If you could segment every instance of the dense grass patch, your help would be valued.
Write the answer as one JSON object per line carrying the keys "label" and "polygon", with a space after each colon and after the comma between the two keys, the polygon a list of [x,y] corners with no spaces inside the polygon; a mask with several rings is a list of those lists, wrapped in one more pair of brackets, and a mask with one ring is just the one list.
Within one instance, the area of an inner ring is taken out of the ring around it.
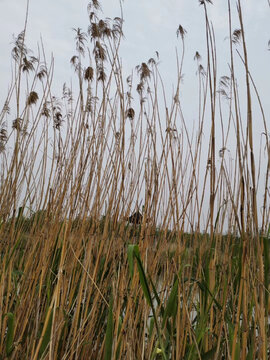
{"label": "dense grass patch", "polygon": [[[198,67],[198,115],[197,128],[190,132],[182,110],[180,88],[183,71],[186,30],[180,25],[176,31],[181,45],[177,62],[177,83],[170,105],[159,71],[158,56],[140,64],[128,79],[124,79],[119,51],[122,37],[123,18],[103,19],[99,2],[92,0],[88,7],[90,25],[87,33],[79,29],[75,30],[75,53],[71,60],[78,84],[78,92],[74,92],[65,84],[60,98],[53,94],[53,61],[47,64],[43,49],[36,58],[26,46],[26,28],[16,37],[12,52],[14,75],[0,118],[1,181],[0,186],[0,359],[27,359],[268,359],[270,330],[269,319],[269,253],[270,230],[269,185],[270,154],[269,131],[260,99],[248,66],[247,48],[240,0],[237,7],[238,29],[232,29],[230,0],[228,6],[229,39],[228,54],[230,74],[217,80],[217,57],[214,33],[208,18],[209,1],[200,1],[205,21],[207,59],[205,65],[197,52],[195,57]],[[262,132],[266,135],[260,149],[253,145],[253,122],[252,101],[259,103]],[[238,87],[234,64],[239,55],[245,77],[244,90]],[[141,216],[136,224],[129,222],[131,213],[141,210]],[[229,139],[234,139],[234,162],[228,153]],[[245,107],[238,102],[241,90],[245,95]],[[11,120],[11,107],[16,113],[16,118]]]}

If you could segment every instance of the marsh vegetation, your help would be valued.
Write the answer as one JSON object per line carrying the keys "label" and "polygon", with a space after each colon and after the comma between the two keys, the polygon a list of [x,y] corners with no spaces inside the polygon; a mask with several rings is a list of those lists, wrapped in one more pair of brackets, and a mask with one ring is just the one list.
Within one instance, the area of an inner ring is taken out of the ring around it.
{"label": "marsh vegetation", "polygon": [[[179,42],[176,70],[177,78],[173,96],[167,93],[159,69],[159,53],[137,66],[128,78],[124,79],[119,48],[123,35],[123,17],[103,18],[99,1],[91,0],[88,7],[89,29],[75,29],[75,52],[71,60],[77,83],[76,91],[64,84],[61,96],[57,97],[53,92],[54,61],[47,59],[41,42],[36,56],[27,48],[27,25],[15,39],[12,51],[13,77],[0,117],[1,182],[0,187],[0,358],[19,359],[250,359],[269,359],[269,289],[269,246],[270,232],[269,181],[270,159],[269,129],[260,97],[248,65],[248,56],[241,2],[237,1],[238,24],[235,31],[231,21],[231,4],[228,0],[228,41],[229,75],[217,78],[218,55],[216,51],[214,31],[207,13],[212,1],[199,1],[205,21],[205,36],[206,60],[196,51],[198,86],[198,116],[195,127],[191,133],[182,110],[181,91],[186,31],[181,25],[176,29]],[[254,118],[263,135],[259,150],[253,143]],[[235,62],[241,63],[240,71],[245,80],[243,88],[238,87]],[[132,213],[141,210],[140,222],[126,221]],[[233,138],[235,147],[227,146]],[[258,189],[263,189],[258,198]]]}

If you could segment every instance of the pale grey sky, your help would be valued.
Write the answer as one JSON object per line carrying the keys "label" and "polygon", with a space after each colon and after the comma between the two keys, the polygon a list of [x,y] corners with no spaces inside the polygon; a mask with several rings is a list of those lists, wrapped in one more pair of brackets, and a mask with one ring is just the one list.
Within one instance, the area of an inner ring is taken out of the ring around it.
{"label": "pale grey sky", "polygon": [[[192,59],[196,50],[203,54],[205,49],[203,9],[196,0],[124,0],[123,5],[125,22],[124,27],[125,39],[122,43],[121,54],[128,71],[141,62],[147,60],[154,55],[155,51],[159,51],[161,60],[161,70],[164,66],[164,75],[173,82],[174,78],[173,70],[166,74],[166,68],[175,69],[175,63],[176,29],[180,23],[187,30],[186,43],[187,52],[184,70],[185,76],[191,76],[197,70]],[[27,36],[27,44],[35,53],[41,34],[43,39],[47,53],[53,52],[56,60],[55,79],[61,82],[66,81],[71,73],[69,61],[74,52],[74,45],[72,27],[80,27],[86,30],[88,25],[87,6],[89,0],[46,0],[30,0],[30,6]],[[242,0],[247,34],[251,69],[261,86],[266,86],[266,76],[270,81],[269,75],[264,71],[269,66],[270,54],[267,50],[267,43],[270,38],[270,10],[266,0]],[[9,81],[10,73],[10,57],[12,34],[16,35],[23,29],[26,4],[26,0],[0,0],[0,44],[1,48],[0,59],[1,99]],[[208,6],[210,17],[213,22],[216,33],[218,55],[218,59],[225,58],[228,48],[228,44],[224,39],[227,34],[227,18],[226,14],[227,0],[213,0],[214,6]],[[119,16],[119,0],[101,0],[104,16],[112,17]],[[235,28],[240,27],[235,20]]]}
{"label": "pale grey sky", "polygon": [[[201,63],[205,64],[205,52],[206,48],[203,9],[197,0],[123,0],[125,38],[122,42],[120,53],[122,57],[125,74],[129,74],[134,67],[154,56],[157,50],[160,55],[160,71],[164,79],[168,92],[169,99],[172,91],[172,84],[176,82],[176,68],[175,49],[177,45],[181,54],[181,43],[176,37],[176,29],[180,23],[187,31],[186,40],[186,53],[184,65],[184,80],[182,90],[184,109],[193,119],[194,115],[188,110],[193,108],[194,93],[197,85],[196,76],[196,64],[193,59],[196,50],[203,56]],[[30,0],[29,16],[26,40],[27,45],[37,54],[37,44],[42,36],[44,44],[48,57],[53,51],[55,63],[54,83],[61,87],[64,82],[69,82],[74,73],[69,61],[75,52],[74,35],[72,28],[80,27],[86,32],[88,25],[87,5],[89,0],[46,0]],[[242,0],[248,48],[250,69],[260,92],[266,111],[270,110],[268,97],[270,84],[270,75],[269,69],[270,53],[267,49],[267,44],[270,37],[270,9],[267,0]],[[0,100],[2,104],[11,77],[10,64],[10,54],[12,47],[12,34],[16,35],[23,30],[26,6],[26,0],[0,0],[0,12],[1,16],[0,27],[0,77],[1,81]],[[228,75],[229,49],[229,42],[225,39],[228,34],[227,0],[213,0],[214,5],[208,5],[209,16],[214,26],[216,38],[218,65],[218,76]],[[119,0],[101,0],[104,17],[114,17],[120,15]],[[232,8],[234,28],[239,28],[234,0],[232,3]]]}
{"label": "pale grey sky", "polygon": [[[197,69],[192,59],[196,50],[203,54],[205,50],[203,9],[196,0],[124,0],[123,5],[125,22],[124,27],[125,39],[122,43],[121,52],[124,63],[128,71],[141,62],[147,60],[154,55],[155,51],[159,51],[161,60],[161,70],[164,66],[164,75],[174,82],[174,72],[165,73],[167,68],[175,69],[175,47],[178,42],[176,38],[176,29],[180,23],[187,30],[186,47],[187,51],[184,70],[185,76],[191,76]],[[74,46],[72,27],[80,27],[86,30],[88,25],[87,6],[89,0],[46,0],[30,0],[30,6],[27,36],[27,44],[35,53],[41,34],[43,39],[47,53],[53,52],[56,60],[55,79],[61,82],[66,81],[71,74],[69,60],[74,52]],[[266,0],[242,0],[247,34],[251,69],[262,87],[266,77],[270,79],[264,70],[269,66],[270,54],[267,50],[267,43],[270,38],[270,10]],[[0,57],[1,99],[10,75],[10,57],[12,34],[16,35],[23,29],[26,4],[26,0],[0,0],[0,42],[1,50]],[[227,0],[213,0],[214,6],[208,6],[210,17],[213,22],[216,33],[218,57],[219,60],[227,56],[228,44],[224,39],[227,35]],[[101,0],[104,16],[112,17],[119,16],[119,0]],[[235,28],[240,27],[235,20]]]}
{"label": "pale grey sky", "polygon": [[[182,88],[183,108],[192,122],[196,116],[194,108],[194,93],[197,94],[196,65],[193,59],[196,50],[202,55],[202,63],[206,64],[206,47],[203,8],[197,0],[123,0],[124,21],[124,32],[125,38],[122,42],[120,53],[122,58],[124,71],[127,76],[135,66],[154,56],[157,50],[160,55],[160,71],[164,79],[170,100],[172,92],[172,87],[176,82],[176,65],[175,48],[178,47],[181,54],[181,44],[176,35],[176,29],[180,23],[187,31],[185,40],[186,46],[186,52],[183,71],[184,79]],[[70,64],[70,58],[75,54],[74,33],[71,28],[81,27],[86,32],[89,24],[87,10],[88,0],[46,0],[30,0],[28,25],[26,39],[27,46],[37,53],[37,44],[42,36],[47,55],[54,54],[55,63],[54,84],[61,89],[64,82],[69,83],[74,72]],[[267,0],[248,0],[242,1],[248,48],[250,69],[261,95],[266,114],[270,114],[270,103],[269,99],[270,85],[270,74],[269,70],[270,53],[267,49],[270,36],[270,10]],[[12,34],[17,35],[23,30],[27,0],[0,0],[0,12],[1,16],[0,27],[0,79],[1,83],[0,94],[0,106],[2,106],[11,77],[11,64]],[[214,5],[208,5],[209,16],[214,26],[216,39],[218,66],[218,77],[229,74],[228,64],[229,60],[229,42],[225,39],[228,35],[227,0],[213,0]],[[120,15],[119,0],[100,0],[103,10],[104,17],[114,17]],[[236,3],[232,0],[233,28],[239,28],[239,24],[236,14]],[[239,81],[245,78],[240,64]]]}
{"label": "pale grey sky", "polygon": [[[160,71],[166,86],[168,99],[171,99],[172,87],[176,82],[176,67],[175,46],[181,54],[181,43],[176,36],[177,27],[181,24],[187,31],[185,40],[186,52],[183,71],[184,75],[182,90],[182,103],[183,109],[190,122],[195,120],[198,108],[194,106],[194,94],[197,94],[196,64],[193,59],[197,50],[202,56],[202,63],[206,65],[206,46],[203,8],[197,0],[123,0],[124,20],[124,32],[125,38],[122,42],[120,52],[123,63],[124,72],[127,76],[135,66],[154,56],[157,50],[160,55]],[[26,39],[27,46],[37,53],[37,44],[42,36],[48,58],[53,52],[55,61],[54,84],[60,90],[64,82],[69,83],[74,73],[69,60],[75,53],[74,33],[71,28],[81,27],[86,32],[89,24],[87,10],[88,0],[30,0],[29,15]],[[248,49],[250,70],[256,83],[262,99],[266,115],[270,115],[270,73],[269,69],[270,53],[267,49],[270,36],[270,10],[267,0],[246,0],[242,2]],[[0,94],[0,106],[2,106],[11,77],[11,64],[12,34],[17,35],[23,30],[27,0],[0,0],[0,12],[1,16],[0,27],[0,79],[1,83]],[[216,39],[218,66],[218,77],[229,74],[229,42],[225,39],[228,35],[227,0],[213,0],[213,5],[208,5],[209,17],[213,23]],[[119,0],[100,0],[104,16],[113,18],[120,15]],[[239,22],[236,15],[236,2],[232,1],[233,29],[239,28]],[[239,60],[239,82],[244,82],[244,73]],[[258,132],[262,130],[260,125]]]}

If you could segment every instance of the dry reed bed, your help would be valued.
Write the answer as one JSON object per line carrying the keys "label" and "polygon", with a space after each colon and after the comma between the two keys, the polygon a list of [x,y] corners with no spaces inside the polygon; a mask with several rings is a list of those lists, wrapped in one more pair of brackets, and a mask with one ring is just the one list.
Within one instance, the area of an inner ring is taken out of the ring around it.
{"label": "dry reed bed", "polygon": [[[177,60],[178,81],[171,105],[167,105],[164,87],[158,68],[158,58],[153,58],[137,67],[137,73],[123,80],[119,48],[122,35],[122,18],[100,19],[100,2],[92,0],[88,7],[90,23],[88,33],[76,28],[76,54],[71,58],[78,80],[78,97],[65,85],[60,100],[52,93],[53,59],[48,66],[42,46],[38,57],[31,56],[25,44],[26,22],[24,31],[16,38],[12,53],[14,62],[13,81],[0,117],[1,173],[0,202],[1,221],[0,332],[1,358],[24,359],[265,359],[269,357],[269,211],[269,175],[270,151],[267,125],[259,96],[249,71],[241,4],[237,3],[240,30],[232,31],[230,4],[228,0],[228,13],[230,36],[230,76],[217,81],[217,58],[214,33],[208,18],[208,1],[201,1],[205,17],[207,58],[205,69],[198,52],[195,57],[198,64],[199,98],[198,127],[191,134],[182,112],[180,93],[186,30],[180,25],[177,32],[181,45],[181,55]],[[251,95],[261,105],[262,130],[266,135],[258,170],[256,163],[257,154],[253,144]],[[246,116],[241,116],[234,64],[240,55],[246,77]],[[127,224],[127,216],[142,205],[142,200],[145,206],[142,223],[138,225]],[[226,155],[230,137],[235,139],[235,162],[233,167]],[[260,182],[264,183],[263,204],[257,204],[257,187]],[[211,122],[209,137],[205,143],[203,134],[209,118]],[[16,118],[10,126],[10,108],[16,109]],[[225,112],[221,96],[227,99]],[[223,136],[215,138],[220,128]]]}

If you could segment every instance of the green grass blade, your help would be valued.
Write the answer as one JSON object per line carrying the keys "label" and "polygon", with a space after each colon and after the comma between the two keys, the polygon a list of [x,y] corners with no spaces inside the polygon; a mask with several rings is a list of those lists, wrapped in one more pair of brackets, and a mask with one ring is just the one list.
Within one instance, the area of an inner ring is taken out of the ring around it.
{"label": "green grass blade", "polygon": [[144,269],[141,261],[139,252],[138,247],[134,249],[134,255],[136,259],[137,264],[139,273],[139,277],[142,288],[147,302],[151,307],[153,314],[158,335],[161,349],[161,354],[163,357],[163,359],[167,359],[166,355],[164,350],[163,343],[159,326],[157,319],[155,310],[151,295],[150,289],[148,283]]}
{"label": "green grass blade", "polygon": [[[118,344],[116,352],[116,359],[119,359],[120,352],[122,340],[122,336],[121,333],[123,321],[122,316],[119,316],[119,323],[117,333],[118,340]],[[119,339],[120,337],[120,341]]]}
{"label": "green grass blade", "polygon": [[[134,270],[134,257],[135,257],[138,269],[140,282],[144,295],[149,306],[151,307],[158,335],[161,349],[161,353],[163,357],[163,359],[167,359],[163,346],[160,330],[158,323],[154,306],[151,295],[150,288],[148,284],[148,282],[144,269],[142,262],[140,258],[140,254],[138,245],[129,245],[128,248],[128,257],[129,269],[131,278],[133,278]],[[158,293],[155,290],[156,294]]]}
{"label": "green grass blade", "polygon": [[178,279],[176,278],[173,285],[172,289],[167,302],[167,307],[166,305],[163,321],[163,327],[167,318],[172,316],[176,313],[177,309],[177,304],[178,286]]}
{"label": "green grass blade", "polygon": [[39,352],[39,358],[41,358],[46,350],[48,345],[50,341],[52,327],[53,313],[52,309],[49,309],[50,313],[49,318],[42,341]]}
{"label": "green grass blade", "polygon": [[135,257],[137,264],[139,273],[139,277],[142,288],[146,299],[148,303],[152,308],[153,306],[150,290],[140,257],[140,255],[139,250],[137,245],[129,245],[128,248],[128,259],[130,274],[131,278],[133,278],[134,270],[134,257]]}
{"label": "green grass blade", "polygon": [[153,316],[150,320],[149,331],[149,337],[150,339],[153,333],[154,325],[154,319]]}
{"label": "green grass blade", "polygon": [[153,282],[150,276],[149,275],[149,279],[151,286],[153,290],[154,296],[157,302],[158,306],[160,306],[160,310],[163,317],[164,314],[164,308],[162,304],[161,305],[161,301],[157,291]]}
{"label": "green grass blade", "polygon": [[129,271],[131,279],[133,278],[134,270],[134,254],[136,253],[138,256],[139,252],[138,245],[129,244],[128,247],[127,253],[128,259]]}
{"label": "green grass blade", "polygon": [[142,263],[139,256],[136,253],[135,256],[137,262],[139,274],[140,282],[146,299],[148,304],[152,307],[152,309],[154,308],[151,296],[151,294],[146,276],[144,270]]}
{"label": "green grass blade", "polygon": [[110,360],[112,357],[112,353],[113,335],[113,296],[111,296],[109,307],[109,310],[107,324],[105,340],[105,353],[104,360]]}
{"label": "green grass blade", "polygon": [[251,344],[248,351],[247,355],[246,360],[250,360],[254,359],[254,342],[252,338]]}

